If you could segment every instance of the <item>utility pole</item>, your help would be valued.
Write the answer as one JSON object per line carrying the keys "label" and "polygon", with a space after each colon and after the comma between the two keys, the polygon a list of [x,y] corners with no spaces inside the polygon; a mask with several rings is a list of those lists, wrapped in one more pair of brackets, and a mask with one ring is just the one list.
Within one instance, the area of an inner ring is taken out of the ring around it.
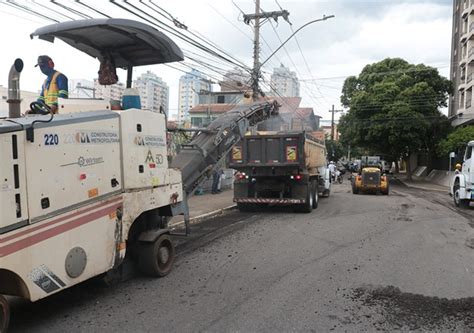
{"label": "utility pole", "polygon": [[[244,22],[248,25],[254,19],[254,53],[253,55],[254,61],[252,73],[252,81],[253,101],[257,100],[261,92],[259,86],[259,81],[261,74],[260,70],[261,66],[259,61],[260,49],[260,28],[264,23],[270,19],[278,20],[278,17],[283,17],[287,22],[288,20],[289,12],[286,10],[267,12],[260,10],[260,0],[255,0],[255,14],[244,14]],[[264,19],[261,23],[260,19]]]}
{"label": "utility pole", "polygon": [[254,25],[255,23],[254,34],[254,63],[252,75],[252,82],[253,100],[256,101],[259,95],[259,84],[258,84],[260,76],[259,62],[260,46],[260,0],[255,0],[255,20]]}
{"label": "utility pole", "polygon": [[334,141],[335,131],[335,127],[334,114],[337,112],[344,112],[344,110],[335,110],[335,106],[333,105],[332,104],[332,109],[328,111],[332,113],[331,122],[331,140]]}

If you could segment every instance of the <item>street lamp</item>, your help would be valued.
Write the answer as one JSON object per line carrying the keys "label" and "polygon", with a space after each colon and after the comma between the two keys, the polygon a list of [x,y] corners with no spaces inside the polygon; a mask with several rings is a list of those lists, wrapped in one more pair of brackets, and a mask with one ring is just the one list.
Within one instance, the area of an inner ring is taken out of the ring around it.
{"label": "street lamp", "polygon": [[335,17],[334,15],[330,15],[328,16],[324,15],[322,18],[310,21],[303,25],[291,34],[275,51],[264,61],[259,65],[258,69],[262,68],[264,64],[284,46],[294,35],[307,26],[317,22],[324,21]]}

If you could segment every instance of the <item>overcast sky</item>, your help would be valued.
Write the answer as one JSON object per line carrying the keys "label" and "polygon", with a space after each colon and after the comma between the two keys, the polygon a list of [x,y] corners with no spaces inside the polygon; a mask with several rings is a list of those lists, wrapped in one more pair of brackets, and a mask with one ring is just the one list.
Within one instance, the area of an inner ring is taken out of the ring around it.
{"label": "overcast sky", "polygon": [[[261,6],[264,11],[280,10],[279,5],[290,12],[290,20],[295,30],[306,22],[327,15],[336,15],[333,19],[308,26],[297,34],[297,40],[293,39],[266,64],[263,70],[268,81],[273,68],[281,63],[297,73],[301,83],[302,106],[313,107],[316,113],[326,119],[330,118],[329,110],[334,103],[340,109],[340,92],[345,77],[358,74],[365,65],[390,57],[401,57],[412,63],[423,63],[438,68],[441,74],[449,77],[450,50],[452,22],[452,0],[364,0],[333,0],[329,1],[309,0],[261,0]],[[66,74],[69,79],[84,79],[91,80],[97,76],[99,62],[59,41],[53,44],[39,40],[31,40],[29,36],[35,29],[53,22],[0,4],[0,27],[2,34],[0,85],[7,86],[8,70],[16,57],[21,57],[26,64],[21,76],[21,89],[37,92],[45,78],[34,65],[38,55],[47,54],[53,58],[57,69]],[[177,0],[171,1],[154,1],[195,32],[205,36],[238,60],[252,66],[252,28],[244,23],[240,11],[251,14],[255,9],[254,0],[221,0],[217,1],[199,0]],[[267,22],[262,28],[262,61],[280,45],[279,37],[283,41],[293,32],[287,22],[280,20],[271,24]],[[178,79],[184,73],[162,65],[137,67],[135,76],[151,69],[170,86],[170,114],[176,113],[178,102]],[[43,0],[34,1],[16,1],[62,21],[68,19],[42,7],[45,3],[53,10],[78,18],[60,7]],[[139,19],[104,0],[83,0],[87,4],[92,5],[111,16],[124,18]],[[219,71],[232,68],[230,64],[212,61],[219,69],[204,69],[215,78],[219,78]],[[199,52],[193,47],[168,34],[186,51]],[[60,0],[60,3],[83,10],[71,1]],[[124,71],[119,70],[119,77],[123,83],[126,77]],[[138,6],[138,1],[128,1]],[[166,20],[155,13],[160,20]],[[206,60],[203,56],[197,59]]]}

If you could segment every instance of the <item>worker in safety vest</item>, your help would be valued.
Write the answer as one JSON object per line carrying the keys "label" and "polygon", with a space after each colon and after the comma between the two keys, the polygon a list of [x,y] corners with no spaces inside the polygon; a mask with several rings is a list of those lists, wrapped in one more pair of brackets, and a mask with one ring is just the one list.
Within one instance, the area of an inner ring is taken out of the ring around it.
{"label": "worker in safety vest", "polygon": [[35,67],[39,66],[42,73],[46,75],[47,77],[43,83],[41,93],[38,102],[43,102],[50,107],[53,113],[57,113],[58,109],[58,97],[64,98],[68,98],[68,80],[66,76],[58,71],[54,70],[54,63],[52,59],[46,55],[42,55],[38,57],[38,61]]}

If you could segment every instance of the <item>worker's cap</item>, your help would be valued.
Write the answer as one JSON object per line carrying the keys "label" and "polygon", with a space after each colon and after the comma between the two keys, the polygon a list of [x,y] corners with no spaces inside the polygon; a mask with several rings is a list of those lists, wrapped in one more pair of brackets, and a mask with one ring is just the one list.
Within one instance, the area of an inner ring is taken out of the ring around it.
{"label": "worker's cap", "polygon": [[52,60],[49,56],[45,55],[41,55],[38,57],[37,64],[34,66],[36,67],[43,64],[47,64],[49,61],[53,61]]}

